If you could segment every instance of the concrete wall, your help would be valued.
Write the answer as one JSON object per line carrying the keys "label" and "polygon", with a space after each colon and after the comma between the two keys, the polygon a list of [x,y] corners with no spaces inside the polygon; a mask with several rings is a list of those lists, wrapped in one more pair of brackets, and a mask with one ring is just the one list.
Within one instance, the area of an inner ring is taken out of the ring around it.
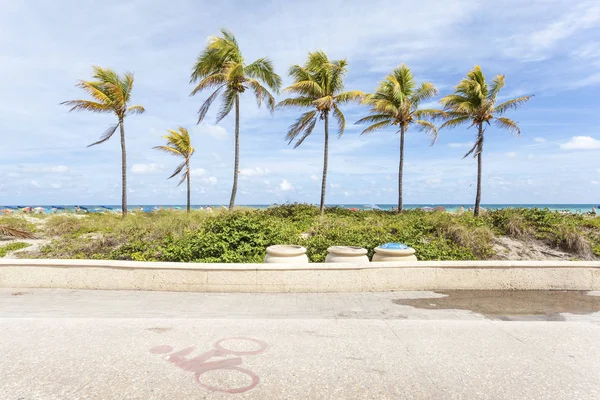
{"label": "concrete wall", "polygon": [[91,260],[31,260],[5,259],[0,261],[0,287],[11,288],[50,288],[218,292],[340,292],[406,290],[482,290],[503,289],[526,290],[600,290],[600,262],[494,261],[443,262],[427,261],[392,263],[373,263],[366,265],[338,264],[312,264],[302,265],[280,264],[227,264],[163,263]]}

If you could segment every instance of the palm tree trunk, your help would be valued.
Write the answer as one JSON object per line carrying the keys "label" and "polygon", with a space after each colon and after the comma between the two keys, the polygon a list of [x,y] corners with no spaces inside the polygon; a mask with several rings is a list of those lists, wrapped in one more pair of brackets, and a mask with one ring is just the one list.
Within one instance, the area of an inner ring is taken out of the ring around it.
{"label": "palm tree trunk", "polygon": [[122,117],[119,122],[120,130],[121,145],[122,155],[122,213],[123,219],[127,214],[127,172],[126,174],[127,168],[126,156],[125,135],[123,121]]}
{"label": "palm tree trunk", "polygon": [[325,112],[324,117],[325,131],[324,154],[323,170],[322,181],[321,193],[320,206],[320,212],[321,216],[324,215],[325,204],[326,184],[327,177],[328,159],[328,112]]}
{"label": "palm tree trunk", "polygon": [[405,128],[401,124],[400,131],[400,157],[399,164],[398,187],[398,204],[397,213],[401,213],[403,209],[403,196],[402,192],[403,180],[403,172],[404,154],[404,150]]}
{"label": "palm tree trunk", "polygon": [[235,200],[237,189],[238,176],[239,168],[239,94],[236,94],[235,103],[235,148],[234,175],[232,191],[229,206],[229,211],[233,211]]}
{"label": "palm tree trunk", "polygon": [[483,139],[483,131],[482,122],[478,126],[478,149],[477,162],[478,166],[477,177],[477,188],[475,205],[474,210],[474,216],[478,217],[480,213],[481,191],[482,169],[482,161]]}
{"label": "palm tree trunk", "polygon": [[190,174],[191,176],[189,165],[189,161],[186,163],[187,167],[187,210],[188,214],[190,212],[191,200],[191,193]]}

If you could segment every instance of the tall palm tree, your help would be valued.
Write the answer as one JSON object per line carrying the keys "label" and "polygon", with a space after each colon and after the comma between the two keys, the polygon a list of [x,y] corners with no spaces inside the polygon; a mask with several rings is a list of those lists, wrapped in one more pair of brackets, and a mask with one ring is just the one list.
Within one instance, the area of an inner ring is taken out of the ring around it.
{"label": "tall palm tree", "polygon": [[198,124],[203,120],[215,99],[222,93],[222,105],[217,116],[217,123],[227,116],[235,105],[235,153],[233,186],[228,210],[233,210],[236,195],[239,169],[239,96],[248,89],[252,91],[259,107],[264,100],[272,113],[275,107],[275,101],[272,95],[263,85],[278,93],[281,86],[281,78],[274,71],[272,62],[267,58],[260,58],[250,64],[245,63],[236,38],[230,31],[222,28],[220,37],[214,36],[209,38],[209,43],[198,58],[193,68],[190,83],[198,82],[191,95],[195,94],[206,89],[214,89],[213,93],[207,98],[199,110]]}
{"label": "tall palm tree", "polygon": [[443,116],[446,121],[439,128],[452,128],[465,124],[477,127],[478,133],[477,138],[472,148],[465,154],[463,159],[472,154],[477,158],[478,171],[477,176],[477,188],[474,215],[479,217],[481,196],[482,160],[482,155],[485,129],[493,122],[496,127],[509,131],[518,137],[521,132],[516,122],[511,119],[501,116],[511,109],[516,109],[527,102],[532,96],[522,96],[496,104],[498,94],[505,85],[504,75],[498,75],[488,84],[480,67],[477,64],[455,88],[455,92],[441,99],[440,102],[444,108]]}
{"label": "tall palm tree", "polygon": [[360,91],[349,91],[343,92],[344,86],[344,76],[347,71],[347,60],[330,61],[324,51],[317,51],[308,53],[308,59],[304,66],[296,65],[290,67],[289,73],[294,83],[283,90],[298,95],[279,102],[278,107],[290,107],[304,109],[311,109],[300,116],[295,123],[290,126],[286,138],[291,143],[296,140],[295,148],[301,145],[304,140],[310,135],[319,119],[324,121],[324,156],[320,206],[321,215],[324,214],[328,160],[329,132],[329,117],[331,113],[337,121],[339,138],[343,135],[345,127],[345,118],[339,106],[353,101],[359,101],[366,95]]}
{"label": "tall palm tree", "polygon": [[125,117],[134,114],[141,114],[146,110],[140,105],[128,106],[134,82],[134,74],[127,72],[122,76],[107,67],[106,69],[93,65],[93,81],[82,80],[76,85],[89,94],[93,100],[75,100],[67,101],[60,103],[71,107],[70,111],[89,111],[95,113],[114,113],[117,118],[117,123],[111,126],[105,131],[97,142],[92,143],[88,147],[103,143],[111,138],[118,128],[120,128],[122,173],[122,209],[123,217],[127,216],[127,169],[125,139],[124,122]]}
{"label": "tall palm tree", "polygon": [[172,130],[168,130],[168,134],[162,137],[167,140],[167,145],[160,146],[156,146],[153,148],[184,159],[183,162],[175,169],[173,173],[168,179],[170,179],[181,173],[181,179],[178,186],[186,180],[187,180],[187,212],[190,212],[191,198],[190,191],[191,193],[190,177],[191,173],[190,166],[190,160],[195,151],[191,144],[191,138],[186,128],[180,127],[179,126],[178,131]]}
{"label": "tall palm tree", "polygon": [[404,148],[405,134],[411,124],[430,135],[433,144],[437,139],[437,129],[432,123],[422,119],[440,114],[437,110],[419,109],[420,103],[437,95],[437,88],[430,82],[417,85],[410,70],[407,66],[403,65],[394,70],[379,83],[376,93],[368,95],[363,102],[370,106],[370,115],[357,121],[356,124],[372,124],[361,133],[366,134],[374,131],[396,125],[400,136],[400,153],[398,179],[398,214],[403,210],[403,203],[402,186],[403,178]]}

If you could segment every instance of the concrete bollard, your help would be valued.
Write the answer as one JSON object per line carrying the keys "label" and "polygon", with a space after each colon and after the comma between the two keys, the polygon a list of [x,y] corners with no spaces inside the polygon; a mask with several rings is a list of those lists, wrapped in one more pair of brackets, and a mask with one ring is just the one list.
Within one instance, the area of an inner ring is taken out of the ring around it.
{"label": "concrete bollard", "polygon": [[374,248],[375,253],[372,260],[373,262],[402,261],[400,262],[409,261],[417,261],[415,254],[415,250],[409,246],[399,243],[387,243]]}
{"label": "concrete bollard", "polygon": [[306,254],[306,248],[296,245],[272,245],[274,246],[269,246],[266,250],[267,253],[264,260],[264,263],[278,263],[301,264],[308,264],[308,258]]}
{"label": "concrete bollard", "polygon": [[327,249],[328,253],[325,260],[326,263],[343,263],[364,264],[368,264],[369,260],[367,256],[367,250],[363,248],[354,246],[332,246]]}

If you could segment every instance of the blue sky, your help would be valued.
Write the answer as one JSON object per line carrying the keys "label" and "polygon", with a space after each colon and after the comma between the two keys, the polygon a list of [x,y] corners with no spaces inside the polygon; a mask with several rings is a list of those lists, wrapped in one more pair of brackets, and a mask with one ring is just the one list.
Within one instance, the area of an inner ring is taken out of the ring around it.
{"label": "blue sky", "polygon": [[[92,64],[136,73],[132,102],[144,105],[147,113],[126,119],[130,204],[179,204],[185,201],[184,185],[166,179],[179,162],[150,148],[160,143],[165,130],[183,126],[190,129],[197,151],[193,159],[193,204],[227,203],[231,189],[233,162],[233,114],[215,126],[216,109],[197,127],[196,112],[206,95],[188,96],[190,68],[210,36],[226,26],[236,35],[247,62],[268,55],[287,85],[290,81],[286,73],[290,64],[303,63],[309,50],[323,49],[332,59],[347,58],[349,65],[346,88],[372,92],[379,80],[402,62],[410,66],[418,81],[430,81],[438,86],[441,98],[477,63],[490,79],[498,73],[507,75],[503,98],[535,93],[534,100],[509,116],[521,123],[522,135],[519,139],[492,127],[487,130],[484,152],[483,203],[599,203],[600,191],[600,4],[596,1],[436,1],[282,1],[64,1],[59,3],[43,1],[4,1],[0,18],[0,53],[2,145],[0,149],[0,204],[118,204],[120,200],[120,152],[117,137],[102,145],[86,148],[111,124],[112,116],[71,113],[59,102],[85,97],[74,83],[90,77]],[[241,102],[241,175],[237,203],[242,204],[266,204],[290,201],[319,202],[323,133],[321,126],[296,150],[284,140],[287,126],[299,115],[294,111],[276,112],[273,117],[247,96]],[[343,138],[331,142],[327,203],[395,203],[397,196],[398,137],[393,130],[362,136],[353,122],[365,114],[362,106],[343,108],[349,125]],[[404,188],[405,203],[473,203],[475,190],[476,164],[472,158],[462,159],[476,133],[474,129],[441,130],[438,142],[430,148],[427,137],[413,128],[407,134]]]}

